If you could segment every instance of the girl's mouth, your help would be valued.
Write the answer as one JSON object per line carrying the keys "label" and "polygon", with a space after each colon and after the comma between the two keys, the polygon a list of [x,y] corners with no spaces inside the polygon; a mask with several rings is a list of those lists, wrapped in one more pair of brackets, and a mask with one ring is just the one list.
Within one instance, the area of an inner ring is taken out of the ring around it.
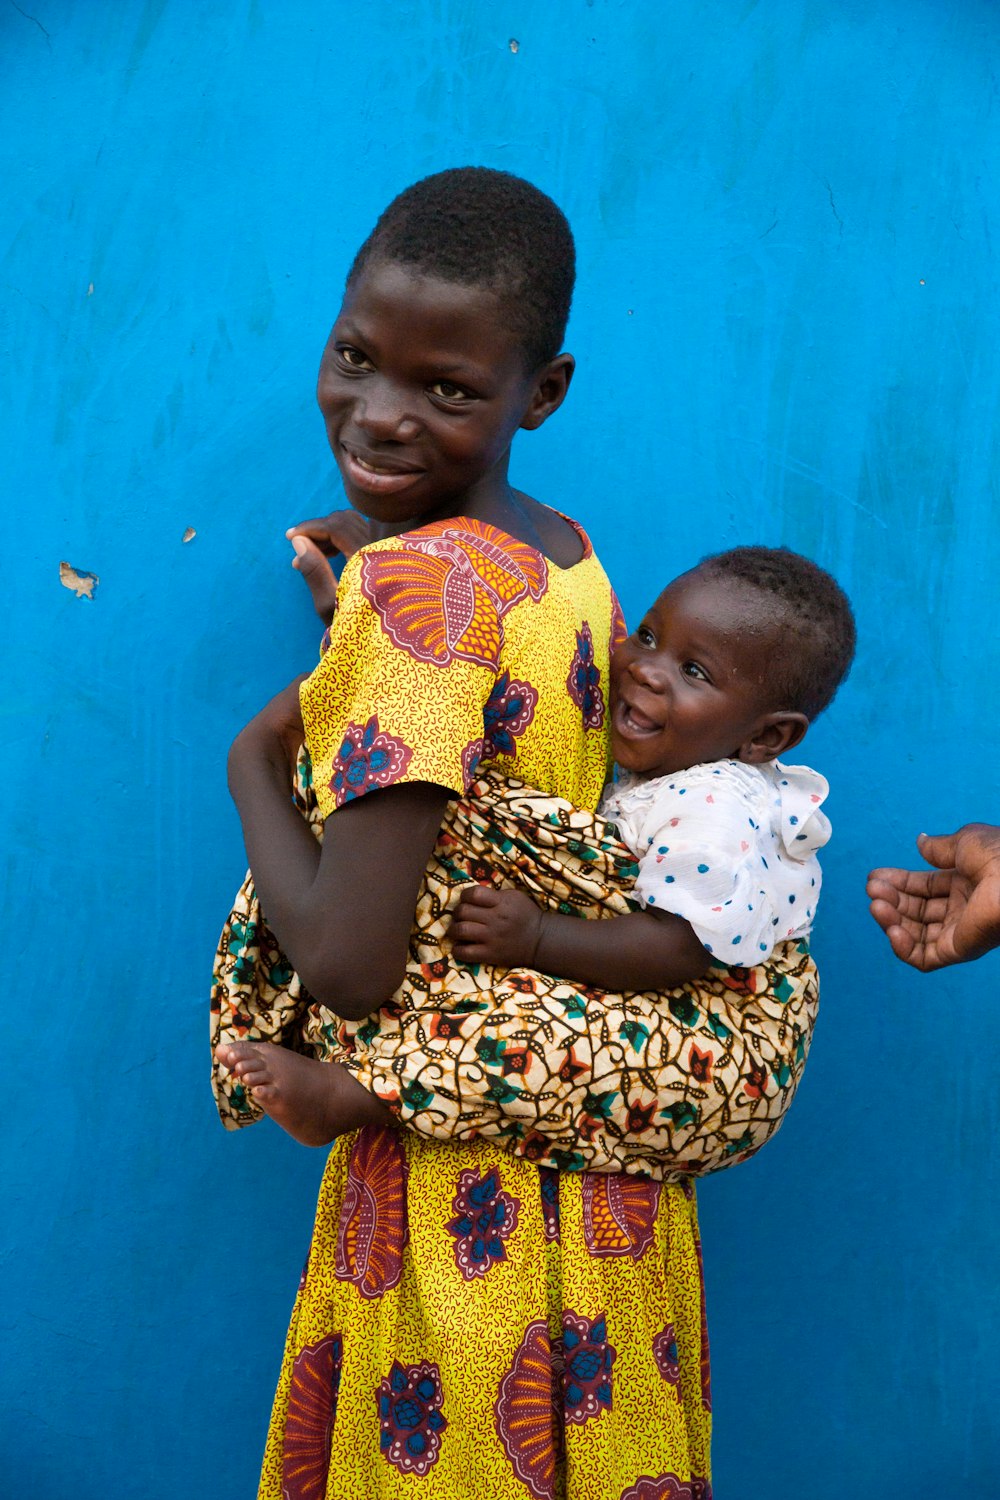
{"label": "girl's mouth", "polygon": [[357,488],[366,493],[379,496],[393,495],[409,489],[424,471],[416,467],[403,467],[379,464],[350,449],[345,445],[341,445],[345,477]]}

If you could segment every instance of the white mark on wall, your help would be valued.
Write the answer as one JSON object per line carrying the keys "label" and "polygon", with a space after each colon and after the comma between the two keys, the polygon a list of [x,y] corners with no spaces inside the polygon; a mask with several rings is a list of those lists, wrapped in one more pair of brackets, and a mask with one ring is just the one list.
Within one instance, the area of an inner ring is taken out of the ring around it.
{"label": "white mark on wall", "polygon": [[182,542],[186,544],[193,540],[197,534],[195,529],[189,526],[185,530],[182,537]]}
{"label": "white mark on wall", "polygon": [[94,283],[90,282],[88,286],[87,293],[86,295],[89,297],[93,295],[94,291]]}
{"label": "white mark on wall", "polygon": [[78,570],[65,561],[61,561],[59,565],[59,573],[60,583],[66,588],[72,590],[77,598],[86,598],[92,600],[100,581],[98,575],[88,571]]}
{"label": "white mark on wall", "polygon": [[519,41],[515,38],[511,38],[508,43],[509,49],[512,54],[518,53],[520,45]]}

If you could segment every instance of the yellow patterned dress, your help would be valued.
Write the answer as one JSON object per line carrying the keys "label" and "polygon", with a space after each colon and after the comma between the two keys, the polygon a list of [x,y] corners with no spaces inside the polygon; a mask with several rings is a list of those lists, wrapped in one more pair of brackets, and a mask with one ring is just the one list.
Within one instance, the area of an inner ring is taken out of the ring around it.
{"label": "yellow patterned dress", "polygon": [[[355,1500],[359,1497],[495,1500],[708,1500],[710,1395],[701,1265],[693,1187],[636,1175],[556,1173],[483,1140],[446,1144],[411,1133],[369,1129],[337,1142],[327,1162],[310,1251],[291,1322],[259,1491],[268,1500]],[[503,533],[465,519],[441,522],[362,550],[344,570],[330,648],[303,689],[301,702],[322,813],[376,788],[416,779],[464,791],[478,768],[496,767],[585,808],[595,808],[607,770],[606,701],[609,647],[621,621],[612,590],[586,539],[583,561],[565,570]]]}

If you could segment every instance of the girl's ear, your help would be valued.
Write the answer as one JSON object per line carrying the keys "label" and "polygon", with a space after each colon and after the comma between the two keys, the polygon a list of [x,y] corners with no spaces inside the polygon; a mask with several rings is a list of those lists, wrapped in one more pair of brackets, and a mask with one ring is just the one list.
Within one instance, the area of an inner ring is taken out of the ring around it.
{"label": "girl's ear", "polygon": [[755,727],[750,736],[739,748],[736,758],[746,764],[762,764],[775,759],[796,746],[803,738],[809,726],[809,719],[803,713],[787,711],[777,711],[764,716]]}
{"label": "girl's ear", "polygon": [[559,355],[538,373],[532,395],[520,425],[523,429],[534,430],[541,426],[558,408],[566,397],[575,368],[575,358],[570,354],[564,353]]}

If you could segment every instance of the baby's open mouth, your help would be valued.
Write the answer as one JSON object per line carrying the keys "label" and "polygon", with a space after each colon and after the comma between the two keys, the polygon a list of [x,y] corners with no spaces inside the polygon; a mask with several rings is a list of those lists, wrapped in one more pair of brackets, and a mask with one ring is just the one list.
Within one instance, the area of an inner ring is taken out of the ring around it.
{"label": "baby's open mouth", "polygon": [[620,699],[617,710],[618,727],[627,733],[644,734],[658,732],[663,726],[624,701]]}

